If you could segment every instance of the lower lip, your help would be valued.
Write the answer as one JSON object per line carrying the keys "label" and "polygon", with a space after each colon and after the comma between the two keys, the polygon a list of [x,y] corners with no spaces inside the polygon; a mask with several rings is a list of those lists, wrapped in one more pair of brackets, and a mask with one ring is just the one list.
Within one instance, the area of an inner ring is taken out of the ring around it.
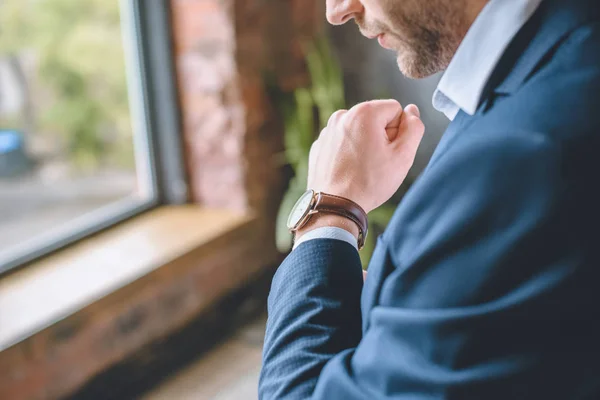
{"label": "lower lip", "polygon": [[384,35],[382,34],[383,35],[379,35],[377,38],[379,45],[384,48],[387,48],[384,41]]}

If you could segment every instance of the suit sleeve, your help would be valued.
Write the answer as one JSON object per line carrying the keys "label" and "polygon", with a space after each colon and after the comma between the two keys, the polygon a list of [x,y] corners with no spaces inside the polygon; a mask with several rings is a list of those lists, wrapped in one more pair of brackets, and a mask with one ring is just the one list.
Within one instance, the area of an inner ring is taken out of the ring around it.
{"label": "suit sleeve", "polygon": [[360,297],[363,283],[361,262],[356,249],[346,242],[332,239],[316,239],[302,244],[291,253],[279,268],[274,277],[268,301],[268,318],[259,388],[260,399],[309,399],[323,367],[331,358],[345,350],[355,348],[360,341],[361,329]]}
{"label": "suit sleeve", "polygon": [[585,195],[581,184],[586,178],[572,166],[582,166],[581,160],[573,163],[561,156],[560,148],[542,135],[523,133],[476,137],[452,147],[409,192],[379,244],[375,263],[369,269],[383,272],[374,307],[368,308],[362,338],[357,331],[358,316],[349,324],[360,285],[358,262],[351,264],[345,248],[328,242],[315,243],[286,260],[274,282],[269,303],[269,317],[260,390],[262,399],[334,399],[464,400],[593,398],[584,396],[598,389],[585,384],[598,372],[593,354],[598,354],[598,321],[590,315],[598,315],[597,272],[592,230],[598,222],[597,199]]}

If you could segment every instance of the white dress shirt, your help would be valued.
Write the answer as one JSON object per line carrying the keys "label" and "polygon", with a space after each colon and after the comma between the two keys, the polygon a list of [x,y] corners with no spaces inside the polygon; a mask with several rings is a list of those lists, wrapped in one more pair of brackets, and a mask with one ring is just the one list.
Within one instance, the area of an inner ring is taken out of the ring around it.
{"label": "white dress shirt", "polygon": [[[533,14],[543,0],[490,0],[471,26],[435,90],[433,97],[433,105],[435,109],[445,114],[450,120],[454,119],[460,110],[470,115],[474,115],[480,102],[483,90],[496,66],[513,38]],[[301,244],[313,239],[333,239],[345,241],[357,249],[357,240],[353,235],[344,229],[333,227],[318,228],[303,235],[294,245],[294,250]]]}

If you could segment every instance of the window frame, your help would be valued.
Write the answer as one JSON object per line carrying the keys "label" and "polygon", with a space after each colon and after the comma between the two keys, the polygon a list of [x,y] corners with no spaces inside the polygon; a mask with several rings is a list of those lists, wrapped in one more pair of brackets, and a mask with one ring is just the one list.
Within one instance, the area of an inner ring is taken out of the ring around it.
{"label": "window frame", "polygon": [[146,1],[142,0],[119,0],[121,8],[121,21],[123,33],[123,45],[125,54],[136,167],[139,182],[146,185],[146,189],[150,195],[147,200],[138,201],[128,198],[109,204],[71,221],[64,227],[50,231],[8,252],[6,257],[0,258],[0,276],[25,266],[33,261],[158,206],[168,204],[182,204],[188,202],[188,192],[180,118],[180,112],[176,81],[169,0]]}

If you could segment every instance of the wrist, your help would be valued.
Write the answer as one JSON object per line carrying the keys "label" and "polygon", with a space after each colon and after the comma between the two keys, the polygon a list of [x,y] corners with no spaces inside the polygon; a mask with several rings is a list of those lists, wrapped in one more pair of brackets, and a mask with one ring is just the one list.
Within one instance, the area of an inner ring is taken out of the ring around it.
{"label": "wrist", "polygon": [[326,227],[334,227],[344,229],[350,233],[358,240],[360,230],[357,224],[348,218],[336,214],[321,212],[313,215],[307,223],[301,228],[296,231],[296,240],[298,240],[305,234],[316,229]]}

